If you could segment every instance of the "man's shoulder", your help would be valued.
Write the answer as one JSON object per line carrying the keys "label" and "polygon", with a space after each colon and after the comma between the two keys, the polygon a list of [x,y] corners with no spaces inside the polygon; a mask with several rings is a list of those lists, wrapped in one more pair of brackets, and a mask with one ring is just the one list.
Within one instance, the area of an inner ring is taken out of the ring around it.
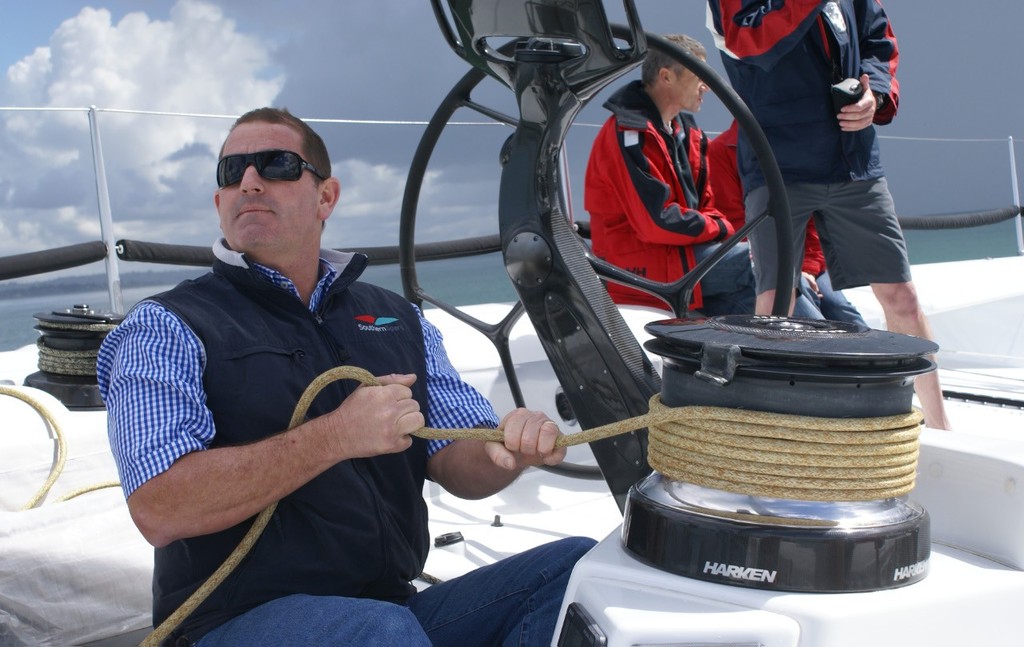
{"label": "man's shoulder", "polygon": [[653,105],[646,97],[639,81],[634,81],[619,89],[604,103],[604,107],[612,113],[609,122],[614,122],[619,129],[645,130],[651,122],[646,110],[653,110]]}
{"label": "man's shoulder", "polygon": [[390,289],[368,282],[360,280],[351,283],[344,287],[344,291],[348,293],[352,301],[363,305],[389,309],[393,313],[420,319],[421,315],[418,308],[405,297]]}
{"label": "man's shoulder", "polygon": [[214,273],[208,273],[196,278],[183,281],[167,291],[150,296],[147,300],[158,304],[169,310],[177,312],[181,305],[198,300],[214,304],[222,302],[220,295],[225,288],[229,287],[230,283],[223,278]]}
{"label": "man's shoulder", "polygon": [[378,285],[364,280],[355,280],[348,284],[344,289],[360,295],[375,296],[379,298],[391,300],[397,299],[409,304],[407,299],[393,290]]}
{"label": "man's shoulder", "polygon": [[649,127],[650,122],[645,115],[637,111],[624,108],[614,114],[614,118],[619,128],[623,129],[643,131]]}

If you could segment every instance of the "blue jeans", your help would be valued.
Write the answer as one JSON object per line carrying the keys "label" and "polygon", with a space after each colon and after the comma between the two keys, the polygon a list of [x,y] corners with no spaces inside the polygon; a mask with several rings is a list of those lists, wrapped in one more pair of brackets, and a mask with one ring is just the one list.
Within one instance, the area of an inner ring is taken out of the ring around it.
{"label": "blue jeans", "polygon": [[827,271],[821,274],[816,280],[820,296],[812,291],[806,282],[802,281],[800,287],[800,293],[818,307],[825,318],[829,320],[857,324],[867,327],[867,324],[854,305],[839,291],[833,289],[829,275]]}
{"label": "blue jeans", "polygon": [[[748,243],[741,242],[731,248],[704,276],[699,282],[703,303],[699,311],[708,317],[732,314],[753,314],[755,310],[755,284]],[[695,258],[698,263],[712,254],[721,246],[717,243],[694,245]]]}
{"label": "blue jeans", "polygon": [[810,292],[809,285],[801,278],[800,282],[797,286],[793,308],[792,317],[815,320],[821,320],[826,318],[820,309],[816,301],[809,298],[806,293]]}
{"label": "blue jeans", "polygon": [[[700,281],[703,303],[699,311],[708,317],[733,314],[754,314],[756,301],[755,290],[755,281],[748,243],[741,242],[730,249],[723,258],[710,269]],[[809,319],[823,319],[822,314],[816,305],[810,302],[798,290],[793,312],[794,317]],[[695,256],[698,263],[712,254],[720,245],[715,243],[694,246]]]}
{"label": "blue jeans", "polygon": [[264,604],[214,629],[198,641],[198,647],[256,647],[264,645],[391,647],[444,646],[548,646],[551,642],[566,587],[574,565],[595,543],[591,538],[571,537],[540,546],[413,594],[406,606],[370,599],[292,595]]}

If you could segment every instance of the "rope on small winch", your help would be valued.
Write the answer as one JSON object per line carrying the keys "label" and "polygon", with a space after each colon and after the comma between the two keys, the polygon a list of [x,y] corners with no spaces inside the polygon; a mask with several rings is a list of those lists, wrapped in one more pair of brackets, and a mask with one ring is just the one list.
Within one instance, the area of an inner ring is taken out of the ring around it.
{"label": "rope on small winch", "polygon": [[[37,342],[38,356],[38,366],[41,371],[53,374],[77,376],[95,376],[99,342],[105,335],[116,327],[117,322],[108,323],[98,322],[81,323],[46,321],[40,320],[36,327],[42,333]],[[78,334],[96,339],[95,348],[69,349],[54,348],[49,341],[51,332],[54,337],[62,333]]]}

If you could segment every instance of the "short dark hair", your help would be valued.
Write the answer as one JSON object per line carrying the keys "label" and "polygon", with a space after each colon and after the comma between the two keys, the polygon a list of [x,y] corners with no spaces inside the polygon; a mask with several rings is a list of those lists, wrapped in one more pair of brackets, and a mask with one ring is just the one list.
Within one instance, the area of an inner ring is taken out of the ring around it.
{"label": "short dark hair", "polygon": [[[683,66],[674,58],[649,48],[642,65],[641,78],[643,85],[647,86],[653,83],[662,68],[668,68],[673,71]],[[706,49],[703,44],[692,37],[684,34],[670,34],[663,37],[695,56],[706,61]]]}
{"label": "short dark hair", "polygon": [[[306,161],[317,169],[323,177],[330,177],[332,173],[330,159],[325,144],[319,134],[315,131],[304,121],[293,115],[285,108],[262,107],[249,111],[238,118],[231,127],[229,133],[240,125],[247,123],[260,122],[285,125],[297,131],[301,136],[303,150],[297,151]],[[223,143],[218,157],[223,157]]]}

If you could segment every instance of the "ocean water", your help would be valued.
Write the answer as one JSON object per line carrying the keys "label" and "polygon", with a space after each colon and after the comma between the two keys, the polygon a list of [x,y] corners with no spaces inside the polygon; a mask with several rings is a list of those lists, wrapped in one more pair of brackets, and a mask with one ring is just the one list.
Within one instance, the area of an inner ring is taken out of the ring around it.
{"label": "ocean water", "polygon": [[[516,295],[502,264],[500,255],[495,253],[476,257],[425,262],[417,265],[417,277],[420,287],[430,295],[450,304],[457,305],[497,301],[515,301]],[[0,351],[10,350],[35,343],[37,336],[35,314],[64,310],[78,304],[84,304],[98,310],[110,310],[110,301],[106,290],[42,295],[12,299],[0,299]],[[398,265],[370,266],[362,277],[367,281],[402,294],[401,280]],[[124,305],[126,309],[148,296],[170,289],[171,285],[154,285],[123,290]],[[196,274],[203,272],[197,269]]]}
{"label": "ocean water", "polygon": [[[418,284],[429,294],[452,305],[514,301],[516,294],[503,267],[500,254],[495,253],[475,257],[425,262],[417,265]],[[912,263],[930,263],[989,257],[1017,255],[1016,230],[1012,220],[979,228],[930,231],[905,231]],[[77,304],[85,304],[100,310],[109,309],[109,299],[105,290],[81,293],[51,294],[15,299],[0,299],[0,351],[9,350],[34,343],[38,335],[34,327],[36,313],[65,309]],[[398,265],[370,266],[364,276],[364,280],[402,293]],[[124,302],[126,309],[145,297],[169,289],[169,285],[125,289]]]}

